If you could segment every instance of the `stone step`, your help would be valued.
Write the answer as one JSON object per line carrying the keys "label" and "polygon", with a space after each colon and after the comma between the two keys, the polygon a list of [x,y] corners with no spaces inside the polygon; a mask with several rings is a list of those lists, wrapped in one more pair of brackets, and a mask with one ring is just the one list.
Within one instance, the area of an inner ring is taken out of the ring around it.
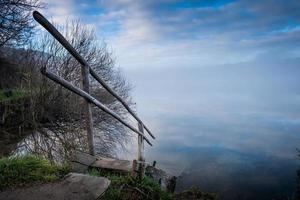
{"label": "stone step", "polygon": [[103,195],[110,184],[110,180],[106,178],[102,177],[98,177],[81,174],[75,173],[70,173],[61,181],[39,185],[37,185],[25,188],[21,188],[8,191],[0,192],[0,200],[92,200],[99,199]]}

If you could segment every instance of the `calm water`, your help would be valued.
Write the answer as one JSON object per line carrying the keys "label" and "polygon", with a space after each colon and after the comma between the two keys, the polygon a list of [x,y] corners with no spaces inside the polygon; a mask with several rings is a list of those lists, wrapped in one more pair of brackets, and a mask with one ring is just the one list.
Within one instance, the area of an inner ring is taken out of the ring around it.
{"label": "calm water", "polygon": [[[297,149],[300,145],[300,70],[298,66],[299,60],[294,61],[285,61],[288,65],[275,62],[267,64],[261,63],[253,63],[235,66],[199,68],[161,69],[154,69],[141,71],[134,69],[125,72],[135,86],[133,97],[137,102],[139,114],[156,136],[153,148],[146,147],[146,159],[150,162],[154,160],[158,161],[158,166],[178,176],[177,191],[181,191],[192,186],[197,186],[204,191],[217,192],[220,199],[261,199],[265,200],[278,199],[289,199],[294,195],[296,187],[297,171],[300,166]],[[12,142],[9,146],[12,150],[15,146]],[[133,147],[133,156],[137,152]]]}
{"label": "calm water", "polygon": [[251,63],[240,63],[236,65],[192,67],[188,66],[172,67],[161,69],[131,69],[127,71],[128,76],[136,86],[134,93],[137,101],[138,110],[142,117],[150,126],[157,137],[153,147],[146,150],[148,160],[157,160],[161,167],[179,176],[177,190],[180,191],[192,186],[199,186],[202,190],[218,192],[220,199],[286,199],[293,196],[296,188],[297,170],[300,166],[297,149],[300,145],[300,76],[299,59],[269,61],[259,61]]}
{"label": "calm water", "polygon": [[[297,156],[298,153],[296,149],[299,142],[298,125],[282,125],[272,126],[266,123],[254,122],[261,125],[249,132],[249,124],[235,124],[216,122],[216,126],[211,125],[207,126],[208,122],[186,120],[186,126],[182,125],[183,118],[177,124],[175,129],[165,130],[165,135],[161,140],[157,142],[155,147],[147,149],[147,158],[157,160],[160,167],[178,176],[177,191],[181,191],[192,186],[197,186],[204,191],[215,192],[219,194],[220,199],[287,199],[295,194],[297,175],[297,171],[300,167],[300,163]],[[259,127],[269,134],[258,133]],[[185,127],[190,127],[191,132],[186,132]],[[224,131],[217,132],[221,127]],[[192,137],[186,140],[185,137]],[[281,133],[276,131],[281,129]]]}
{"label": "calm water", "polygon": [[[189,188],[192,186],[197,186],[204,191],[214,192],[218,193],[219,199],[286,199],[293,196],[296,188],[296,182],[297,178],[296,174],[300,163],[295,159],[280,158],[275,156],[271,156],[243,153],[229,149],[213,147],[201,148],[179,148],[172,149],[173,152],[169,152],[170,157],[177,155],[178,162],[169,163],[165,160],[158,161],[161,167],[166,169],[171,172],[179,174],[176,191],[181,191]],[[165,149],[166,152],[170,151],[171,149]],[[176,165],[181,167],[176,169]]]}
{"label": "calm water", "polygon": [[[230,200],[239,199],[287,199],[293,196],[295,192],[297,177],[296,173],[299,168],[300,164],[297,158],[297,153],[295,149],[293,157],[274,155],[261,154],[255,151],[249,152],[242,152],[228,148],[207,146],[207,147],[190,147],[173,143],[171,138],[168,143],[161,146],[159,141],[154,148],[148,148],[146,152],[146,157],[148,161],[158,160],[158,166],[172,174],[178,176],[177,182],[176,191],[181,191],[188,189],[192,186],[197,186],[202,190],[208,192],[213,192],[217,193],[220,199]],[[29,151],[24,148],[24,144],[30,145],[30,141],[32,141],[32,134],[27,135],[22,135],[19,137],[12,137],[10,141],[8,139],[0,141],[5,148],[1,148],[1,156],[12,152]],[[268,141],[265,141],[266,147],[268,147]],[[51,151],[45,147],[47,153]],[[41,136],[34,134],[36,138]]]}

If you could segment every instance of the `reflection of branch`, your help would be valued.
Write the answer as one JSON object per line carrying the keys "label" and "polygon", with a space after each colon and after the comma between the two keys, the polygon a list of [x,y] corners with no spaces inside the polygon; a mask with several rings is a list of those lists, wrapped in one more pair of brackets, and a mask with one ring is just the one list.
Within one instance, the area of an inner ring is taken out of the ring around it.
{"label": "reflection of branch", "polygon": [[[28,75],[26,84],[23,82],[22,88],[31,91],[30,100],[28,108],[22,105],[24,110],[21,112],[25,115],[22,120],[23,123],[38,130],[39,131],[24,140],[24,144],[29,151],[44,155],[53,159],[57,159],[68,156],[70,149],[80,148],[82,149],[86,148],[86,139],[84,123],[82,119],[83,113],[81,106],[81,98],[65,90],[41,76],[38,70],[41,67],[45,67],[69,80],[74,84],[79,85],[80,81],[80,65],[50,36],[45,34],[37,38],[38,42],[34,44],[18,58],[11,53],[12,60],[18,59],[18,65],[23,66],[20,71],[24,74]],[[86,58],[93,69],[113,88],[117,91],[117,93],[131,105],[132,103],[129,95],[130,87],[120,73],[114,66],[114,60],[111,56],[111,52],[107,48],[105,43],[99,43],[96,39],[93,33],[77,22],[72,22],[64,27],[65,35],[72,40],[72,45]],[[124,149],[128,139],[127,130],[118,122],[101,111],[96,110],[93,114],[95,125],[95,129],[98,129],[98,137],[102,137],[97,141],[99,152],[106,154],[114,154],[119,146]],[[106,92],[93,82],[91,90],[99,100],[108,100],[104,103],[124,119],[128,117],[127,116],[124,108]]]}

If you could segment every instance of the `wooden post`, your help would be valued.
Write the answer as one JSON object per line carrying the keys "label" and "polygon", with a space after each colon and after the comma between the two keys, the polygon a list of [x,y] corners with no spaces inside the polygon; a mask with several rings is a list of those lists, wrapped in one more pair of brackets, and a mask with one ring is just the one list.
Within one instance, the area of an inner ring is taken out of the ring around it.
{"label": "wooden post", "polygon": [[[144,161],[145,163],[144,152],[144,140],[143,136],[139,135],[138,136],[138,153],[139,169],[139,178],[143,178],[145,171],[145,166]],[[144,128],[142,123],[140,121],[138,124],[138,128],[141,133],[144,133]]]}
{"label": "wooden post", "polygon": [[[34,11],[33,14],[34,19],[38,22],[68,51],[81,65],[82,81],[83,91],[71,85],[66,81],[49,72],[47,72],[46,68],[42,68],[41,71],[42,73],[51,79],[79,95],[85,98],[86,122],[88,139],[89,147],[90,154],[94,155],[95,152],[94,147],[93,122],[92,119],[92,111],[89,102],[95,104],[95,105],[111,115],[123,124],[132,130],[140,135],[141,132],[137,130],[123,120],[109,109],[103,105],[93,97],[89,95],[89,73],[113,96],[123,105],[134,118],[138,121],[140,130],[146,130],[153,139],[155,139],[154,135],[150,131],[130,108],[123,99],[114,92],[96,73],[93,69],[91,69],[86,61],[75,49],[63,36],[40,12]],[[144,149],[144,145],[143,140],[145,139],[147,143],[152,146],[149,140],[142,134],[142,136],[139,136],[139,156],[144,162],[144,157],[143,153]]]}
{"label": "wooden post", "polygon": [[[87,136],[89,152],[91,155],[95,155],[94,142],[93,126],[92,111],[90,103],[85,99],[84,100],[85,119],[86,122]],[[89,66],[87,65],[81,65],[82,86],[82,88],[85,92],[89,94]]]}

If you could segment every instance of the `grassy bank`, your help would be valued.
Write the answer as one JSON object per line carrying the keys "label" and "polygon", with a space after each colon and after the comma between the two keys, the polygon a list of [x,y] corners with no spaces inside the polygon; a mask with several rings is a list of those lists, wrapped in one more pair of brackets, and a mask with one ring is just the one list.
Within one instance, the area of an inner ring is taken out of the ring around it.
{"label": "grassy bank", "polygon": [[[145,177],[142,179],[136,179],[129,175],[123,175],[104,171],[100,171],[95,169],[91,169],[88,175],[105,177],[112,181],[110,185],[102,199],[107,200],[184,200],[216,200],[216,195],[202,192],[196,188],[177,194],[172,194],[162,189],[159,185],[149,177]],[[36,184],[55,181],[63,177],[70,171],[69,167],[65,166],[52,165],[46,160],[31,155],[22,156],[5,158],[0,159],[0,191],[12,187],[18,187],[26,185]]]}
{"label": "grassy bank", "polygon": [[52,165],[46,160],[30,155],[25,155],[27,156],[23,156],[4,158],[0,159],[0,190],[10,187],[23,186],[21,185],[32,184],[38,182],[49,182],[57,180],[62,177],[69,172],[69,168],[65,166]]}
{"label": "grassy bank", "polygon": [[93,176],[101,176],[106,177],[111,180],[111,184],[105,194],[104,199],[107,200],[127,200],[134,199],[138,200],[147,199],[167,200],[172,199],[171,194],[161,189],[159,185],[151,179],[145,176],[143,179],[136,179],[129,175],[122,175],[114,173],[105,172],[101,172],[95,169],[89,171],[89,174]]}
{"label": "grassy bank", "polygon": [[142,180],[132,178],[130,175],[123,175],[111,173],[103,172],[94,169],[90,171],[89,170],[89,174],[95,176],[102,176],[106,177],[111,180],[111,184],[105,194],[104,200],[160,200],[216,200],[217,198],[216,194],[202,192],[198,188],[194,187],[188,190],[184,191],[180,193],[172,194],[164,190],[160,187],[158,183],[154,182],[151,178],[145,176]]}

